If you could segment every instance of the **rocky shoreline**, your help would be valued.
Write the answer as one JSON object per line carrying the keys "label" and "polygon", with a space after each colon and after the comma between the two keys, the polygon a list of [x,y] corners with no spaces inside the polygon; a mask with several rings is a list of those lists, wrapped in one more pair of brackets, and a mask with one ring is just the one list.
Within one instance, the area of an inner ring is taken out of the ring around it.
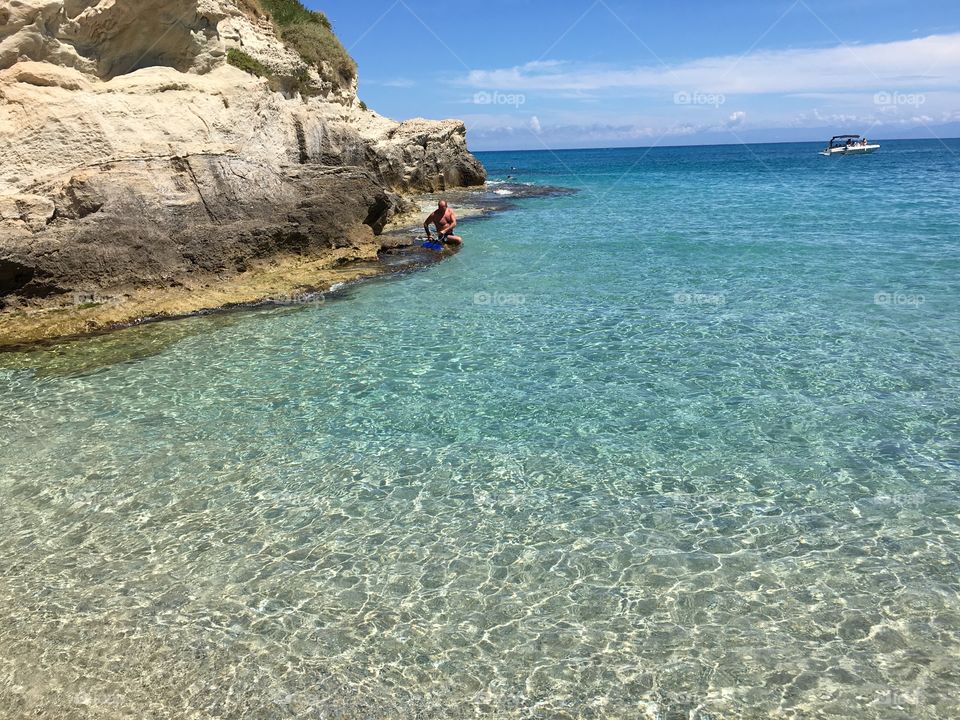
{"label": "rocky shoreline", "polygon": [[79,292],[68,298],[57,297],[22,309],[0,313],[0,351],[19,350],[35,345],[109,332],[145,322],[178,319],[200,314],[260,307],[268,304],[291,305],[321,301],[330,290],[345,285],[386,275],[417,270],[453,256],[457,251],[451,247],[440,253],[421,248],[417,241],[422,232],[420,222],[441,195],[448,199],[469,228],[471,221],[513,209],[515,200],[569,193],[567,188],[501,183],[493,190],[486,188],[453,190],[442,193],[430,193],[408,198],[408,213],[395,219],[377,239],[379,248],[373,256],[355,257],[349,251],[338,257],[326,252],[313,258],[295,255],[271,258],[229,279],[196,277],[193,281],[166,288],[142,288],[112,295]]}
{"label": "rocky shoreline", "polygon": [[[379,272],[377,257],[398,241],[382,232],[419,210],[411,195],[484,184],[486,171],[467,150],[464,124],[456,120],[395,122],[368,109],[356,96],[356,78],[342,62],[345,55],[332,33],[313,49],[302,38],[330,32],[324,15],[303,9],[304,20],[293,36],[265,11],[262,0],[22,0],[0,14],[0,346],[100,331],[150,317],[174,316],[303,291]],[[312,51],[335,46],[329,59]]]}

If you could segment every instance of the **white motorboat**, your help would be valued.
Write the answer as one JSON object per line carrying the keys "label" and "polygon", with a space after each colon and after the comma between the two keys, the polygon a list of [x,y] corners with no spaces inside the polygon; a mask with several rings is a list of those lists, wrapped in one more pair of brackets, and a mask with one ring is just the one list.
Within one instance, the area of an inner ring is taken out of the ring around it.
{"label": "white motorboat", "polygon": [[879,144],[870,142],[859,135],[851,135],[840,135],[832,137],[825,149],[820,152],[821,155],[826,156],[856,154],[864,154],[871,153],[880,148]]}

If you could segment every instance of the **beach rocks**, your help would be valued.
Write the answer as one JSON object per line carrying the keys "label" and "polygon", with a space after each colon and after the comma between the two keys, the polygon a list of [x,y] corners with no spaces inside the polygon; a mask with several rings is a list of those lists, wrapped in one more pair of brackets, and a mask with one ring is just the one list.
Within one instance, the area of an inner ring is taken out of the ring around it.
{"label": "beach rocks", "polygon": [[235,155],[198,155],[194,156],[121,161],[72,174],[65,185],[46,185],[54,201],[41,196],[19,196],[12,206],[6,199],[0,206],[6,227],[0,235],[0,274],[5,277],[0,286],[7,307],[35,297],[71,293],[102,293],[105,288],[174,287],[180,279],[200,273],[223,275],[241,273],[253,262],[287,254],[314,256],[336,249],[338,261],[375,258],[380,246],[376,237],[397,207],[403,207],[402,199],[385,189],[369,169],[305,167],[279,172]]}
{"label": "beach rocks", "polygon": [[424,191],[437,191],[455,187],[479,185],[485,181],[485,170],[476,158],[467,152],[465,142],[466,129],[462,121],[454,120],[437,122],[414,118],[386,131],[385,136],[374,143],[373,150],[378,159],[377,164],[384,181],[392,187],[403,190]]}
{"label": "beach rocks", "polygon": [[[483,183],[486,173],[467,149],[463,122],[414,120],[399,124],[361,107],[353,85],[334,82],[323,65],[305,69],[304,60],[278,38],[271,23],[247,0],[18,0],[0,7],[0,299],[7,307],[62,293],[173,284],[196,273],[235,274],[253,262],[284,253],[321,254],[336,246],[337,258],[374,256],[379,246],[375,236],[395,213],[408,207],[401,194]],[[237,47],[271,68],[269,76],[257,77],[225,62],[228,49]]]}
{"label": "beach rocks", "polygon": [[37,195],[8,195],[0,198],[0,221],[8,221],[15,224],[21,223],[28,229],[32,231],[43,230],[52,219],[55,213],[55,204],[51,199]]}

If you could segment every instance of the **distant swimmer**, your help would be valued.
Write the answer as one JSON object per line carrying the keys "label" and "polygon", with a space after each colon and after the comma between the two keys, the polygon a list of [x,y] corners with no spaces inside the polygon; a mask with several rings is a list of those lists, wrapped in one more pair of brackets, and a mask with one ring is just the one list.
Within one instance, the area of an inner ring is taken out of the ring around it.
{"label": "distant swimmer", "polygon": [[452,234],[457,225],[457,219],[455,213],[448,206],[447,200],[440,200],[436,211],[429,215],[424,224],[424,228],[428,242],[431,238],[430,225],[435,225],[439,238],[441,242],[454,244],[458,245],[462,244],[462,238]]}

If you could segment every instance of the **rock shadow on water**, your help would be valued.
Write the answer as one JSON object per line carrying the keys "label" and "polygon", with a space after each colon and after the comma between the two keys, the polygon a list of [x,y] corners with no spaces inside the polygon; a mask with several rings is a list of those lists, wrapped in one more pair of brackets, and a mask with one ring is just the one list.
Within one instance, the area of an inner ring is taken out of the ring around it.
{"label": "rock shadow on water", "polygon": [[186,339],[237,323],[240,318],[224,313],[220,314],[182,318],[180,322],[148,322],[99,334],[32,344],[26,347],[0,348],[0,371],[26,371],[38,378],[59,378],[80,377],[97,373],[117,365],[137,362],[150,357],[159,355]]}

